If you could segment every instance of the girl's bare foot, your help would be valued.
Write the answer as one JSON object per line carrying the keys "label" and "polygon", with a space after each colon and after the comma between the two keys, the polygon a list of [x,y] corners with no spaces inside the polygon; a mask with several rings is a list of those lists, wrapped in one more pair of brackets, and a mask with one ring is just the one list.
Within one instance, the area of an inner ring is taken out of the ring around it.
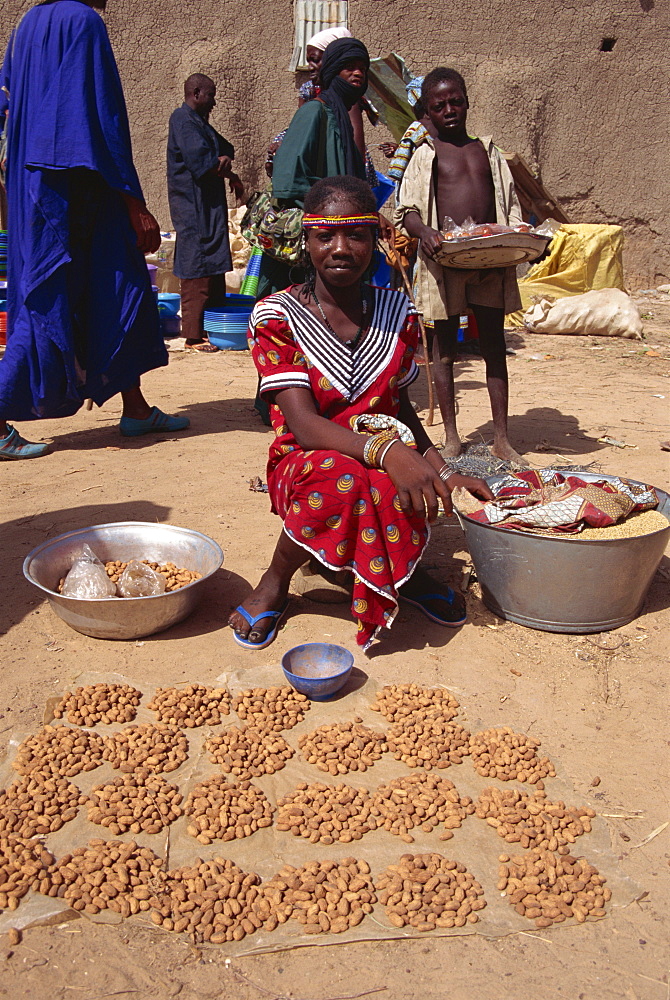
{"label": "girl's bare foot", "polygon": [[[285,604],[288,592],[288,586],[284,586],[265,573],[259,584],[240,605],[252,619],[263,612],[279,612]],[[228,623],[238,637],[251,643],[261,645],[278,622],[276,615],[262,618],[252,625],[236,610],[230,613]]]}
{"label": "girl's bare foot", "polygon": [[500,442],[494,442],[490,452],[495,456],[500,459],[525,468],[530,468],[528,461],[515,450],[507,440]]}

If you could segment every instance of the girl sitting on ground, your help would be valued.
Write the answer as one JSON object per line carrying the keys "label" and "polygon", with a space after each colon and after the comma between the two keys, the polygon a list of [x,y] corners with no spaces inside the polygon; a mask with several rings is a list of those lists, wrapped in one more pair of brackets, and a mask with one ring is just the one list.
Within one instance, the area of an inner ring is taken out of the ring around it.
{"label": "girl sitting on ground", "polygon": [[331,571],[348,570],[353,576],[352,612],[358,623],[358,643],[367,648],[379,628],[392,626],[400,597],[417,607],[433,621],[452,628],[466,621],[462,598],[417,570],[441,501],[447,514],[451,512],[450,491],[459,484],[487,500],[492,496],[485,482],[451,472],[428,437],[408,398],[407,388],[419,373],[413,359],[419,330],[415,310],[405,294],[367,284],[379,225],[374,198],[366,182],[346,175],[319,180],[306,195],[304,225],[308,266],[307,280],[258,302],[250,319],[250,347],[261,378],[260,391],[267,400],[276,436],[269,453],[268,484],[273,509],[285,522],[270,565],[253,593],[229,617],[237,643],[248,648],[262,649],[275,639],[294,572],[311,556]]}

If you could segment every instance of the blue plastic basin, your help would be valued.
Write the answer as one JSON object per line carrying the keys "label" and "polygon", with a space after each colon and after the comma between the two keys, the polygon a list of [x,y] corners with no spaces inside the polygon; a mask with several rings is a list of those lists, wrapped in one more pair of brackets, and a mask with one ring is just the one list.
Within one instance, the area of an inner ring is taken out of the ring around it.
{"label": "blue plastic basin", "polygon": [[246,322],[243,327],[238,330],[214,331],[205,328],[210,343],[222,350],[246,351],[248,349],[247,332]]}
{"label": "blue plastic basin", "polygon": [[334,644],[315,642],[297,646],[285,653],[282,659],[282,667],[285,677],[294,688],[312,700],[319,701],[326,700],[340,690],[346,683],[352,671],[354,660],[353,655],[343,647]]}
{"label": "blue plastic basin", "polygon": [[181,299],[179,293],[158,293],[158,306],[160,314],[164,316],[176,316],[180,309]]}

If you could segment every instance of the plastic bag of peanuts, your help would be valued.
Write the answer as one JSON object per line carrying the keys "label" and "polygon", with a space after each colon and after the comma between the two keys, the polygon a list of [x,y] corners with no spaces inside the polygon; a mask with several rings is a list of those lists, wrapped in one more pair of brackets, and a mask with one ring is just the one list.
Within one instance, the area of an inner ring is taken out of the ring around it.
{"label": "plastic bag of peanuts", "polygon": [[155,596],[164,593],[166,589],[166,577],[157,572],[145,563],[135,560],[131,560],[123,571],[116,586],[119,596],[126,598]]}
{"label": "plastic bag of peanuts", "polygon": [[81,554],[76,557],[63,583],[61,592],[64,596],[82,599],[102,599],[116,596],[116,586],[109,578],[102,563],[88,545],[84,544]]}

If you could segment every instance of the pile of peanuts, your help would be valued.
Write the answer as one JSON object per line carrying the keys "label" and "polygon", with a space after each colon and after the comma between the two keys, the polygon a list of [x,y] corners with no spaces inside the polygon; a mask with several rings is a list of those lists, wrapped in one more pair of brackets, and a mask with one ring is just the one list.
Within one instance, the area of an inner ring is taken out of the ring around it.
{"label": "pile of peanuts", "polygon": [[67,712],[67,721],[73,724],[90,727],[99,723],[108,724],[117,722],[122,723],[132,721],[136,715],[136,709],[142,697],[142,693],[129,685],[123,685],[98,683],[93,685],[80,686],[73,692],[68,692],[53,712],[55,718],[62,718]]}
{"label": "pile of peanuts", "polygon": [[391,780],[387,785],[381,786],[374,792],[372,813],[377,817],[378,827],[400,837],[405,843],[413,843],[414,839],[409,831],[419,826],[425,832],[430,833],[439,823],[444,822],[444,832],[439,839],[445,840],[453,838],[453,830],[461,826],[462,821],[476,809],[469,797],[461,798],[452,782],[436,775],[420,773]]}
{"label": "pile of peanuts", "polygon": [[548,776],[556,776],[554,766],[548,758],[539,758],[536,751],[541,742],[517,733],[508,727],[490,729],[474,734],[470,739],[470,751],[475,769],[481,776],[497,778],[501,780],[517,780],[535,784],[538,789],[544,789],[544,784],[541,779]]}
{"label": "pile of peanuts", "polygon": [[101,737],[93,733],[72,729],[64,725],[45,725],[40,732],[29,737],[20,744],[13,765],[15,770],[24,775],[36,771],[53,773],[65,777],[72,777],[82,772],[93,770],[101,764],[103,759],[104,741]]}
{"label": "pile of peanuts", "polygon": [[76,786],[57,774],[34,772],[16,781],[5,790],[0,792],[0,837],[11,834],[28,839],[37,835],[45,835],[56,831],[76,816],[80,805],[84,804],[85,797]]}
{"label": "pile of peanuts", "polygon": [[372,912],[376,898],[367,863],[353,858],[346,858],[338,862],[334,861],[310,862],[299,869],[287,864],[270,880],[260,886],[254,909],[268,932],[274,929],[292,917],[303,925],[303,932],[308,934],[341,933],[359,924],[367,913]]}
{"label": "pile of peanuts", "polygon": [[289,686],[283,687],[255,688],[243,691],[233,699],[232,706],[240,718],[255,727],[278,732],[292,728],[304,719],[305,713],[311,706],[309,699]]}
{"label": "pile of peanuts", "polygon": [[336,842],[347,843],[360,839],[367,832],[376,829],[377,819],[371,815],[372,799],[369,792],[364,789],[356,789],[344,784],[333,786],[320,783],[300,783],[294,792],[279,799],[275,829],[308,839],[312,843],[332,844]]}
{"label": "pile of peanuts", "polygon": [[175,770],[188,758],[188,742],[185,736],[177,729],[161,724],[144,724],[129,727],[110,736],[105,740],[104,759],[110,762],[112,767],[128,773],[139,767],[148,768],[157,772],[169,772]]}
{"label": "pile of peanuts", "polygon": [[[350,858],[285,866],[267,882],[220,857],[168,871],[155,853],[132,842],[93,840],[56,861],[36,838],[56,832],[87,804],[89,821],[104,827],[106,836],[157,834],[182,815],[189,816],[187,832],[202,845],[245,838],[272,825],[275,809],[264,793],[247,779],[280,771],[295,752],[280,733],[302,722],[311,702],[290,687],[252,688],[232,697],[228,689],[194,684],[157,689],[148,707],[158,715],[156,725],[131,725],[106,737],[60,724],[47,725],[21,743],[12,766],[23,776],[0,793],[0,909],[15,909],[28,890],[63,899],[74,909],[94,915],[108,908],[124,917],[143,911],[162,928],[187,934],[194,943],[239,941],[261,929],[269,931],[293,918],[307,934],[341,933],[359,924],[379,899],[392,926],[423,931],[464,927],[476,923],[485,904],[482,887],[462,864],[435,854],[407,854],[373,880],[367,863]],[[568,854],[577,837],[590,831],[594,810],[547,801],[542,779],[556,774],[550,760],[538,757],[539,742],[504,727],[471,734],[453,720],[460,706],[449,690],[408,684],[385,686],[370,707],[390,722],[388,736],[362,725],[362,719],[320,726],[297,740],[302,759],[334,777],[369,768],[388,751],[417,772],[390,780],[372,792],[347,785],[302,782],[276,802],[276,829],[317,844],[349,844],[380,828],[411,844],[418,829],[428,834],[440,828],[440,840],[447,840],[474,811],[506,841],[525,849],[519,856],[501,855],[498,888],[519,913],[541,928],[572,918],[603,917],[611,894],[597,868]],[[94,684],[67,693],[53,714],[81,727],[134,721],[142,692],[125,684]],[[224,773],[199,781],[183,803],[181,791],[158,774],[175,770],[188,758],[187,728],[221,724],[233,708],[243,721],[207,738],[204,749]],[[532,790],[485,788],[476,803],[460,794],[451,781],[428,770],[458,764],[470,753],[481,776],[529,782]],[[84,794],[67,779],[97,767],[105,760],[124,774]]]}
{"label": "pile of peanuts", "polygon": [[248,726],[236,727],[228,727],[221,735],[211,737],[205,744],[205,750],[209,753],[211,762],[221,766],[222,771],[243,779],[266,774],[272,774],[284,767],[287,760],[293,756],[294,750],[281,736],[271,731]]}
{"label": "pile of peanuts", "polygon": [[[201,578],[201,573],[177,567],[174,563],[170,562],[163,564],[146,560],[139,560],[166,578],[166,591],[177,590]],[[107,561],[104,565],[106,573],[115,584],[119,579],[129,562],[116,561]]]}
{"label": "pile of peanuts", "polygon": [[208,942],[215,944],[241,940],[262,926],[262,921],[252,909],[257,896],[260,879],[257,874],[244,872],[231,861],[218,857],[208,861],[198,861],[192,866],[187,866],[167,872],[160,889],[149,897],[152,922],[165,929],[188,934],[195,943]]}
{"label": "pile of peanuts", "polygon": [[504,854],[499,857],[500,863],[498,889],[506,894],[517,913],[533,920],[538,928],[544,928],[572,917],[582,924],[588,916],[602,918],[605,914],[605,903],[611,899],[611,891],[603,884],[607,881],[597,870],[584,859],[577,859],[569,855],[561,856],[543,849],[536,849],[521,855],[510,857]]}
{"label": "pile of peanuts", "polygon": [[418,713],[391,726],[387,736],[388,748],[397,760],[401,760],[410,768],[418,767],[443,769],[462,762],[463,757],[469,754],[470,733],[457,723],[440,718],[421,718]]}
{"label": "pile of peanuts", "polygon": [[159,722],[178,727],[193,728],[205,725],[217,725],[221,723],[222,717],[230,714],[230,694],[226,688],[211,689],[199,684],[190,684],[182,689],[171,687],[157,689],[147,708],[157,713]]}
{"label": "pile of peanuts", "polygon": [[352,771],[365,771],[389,749],[382,733],[376,732],[362,725],[351,722],[322,725],[311,733],[300,736],[298,742],[303,760],[334,776]]}
{"label": "pile of peanuts", "polygon": [[11,835],[0,838],[0,910],[7,909],[16,910],[20,900],[31,888],[38,888],[40,884],[40,876],[54,864],[54,858],[37,840],[27,841]]}
{"label": "pile of peanuts", "polygon": [[90,822],[107,827],[111,833],[117,836],[122,833],[158,833],[182,814],[181,804],[182,796],[178,789],[161,778],[150,773],[138,771],[134,774],[116,778],[111,783],[94,787],[91,792],[88,807],[88,818]]}
{"label": "pile of peanuts", "polygon": [[88,847],[79,847],[59,860],[53,872],[42,881],[58,889],[47,893],[64,898],[73,909],[93,915],[107,908],[126,917],[148,908],[153,886],[163,878],[162,861],[148,848],[138,846],[135,842],[107,841],[98,838],[89,840]]}
{"label": "pile of peanuts", "polygon": [[495,787],[485,788],[476,803],[476,814],[494,828],[499,835],[509,843],[518,843],[523,849],[542,848],[564,854],[570,853],[567,844],[573,844],[578,836],[591,831],[591,821],[595,816],[594,810],[586,807],[566,807],[563,801],[553,802],[547,801],[543,792],[531,796],[515,789],[502,790]]}
{"label": "pile of peanuts", "polygon": [[446,929],[478,922],[478,911],[486,906],[481,886],[462,864],[444,858],[438,854],[411,855],[405,853],[398,864],[390,865],[375,881],[375,888],[380,902],[386,906],[386,916],[393,926],[399,928],[408,925],[420,931],[430,931],[440,928]]}
{"label": "pile of peanuts", "polygon": [[247,837],[260,828],[271,826],[274,809],[262,791],[249,781],[229,782],[222,776],[217,775],[199,783],[188,796],[184,812],[193,819],[186,831],[201,843],[207,845],[216,839],[227,841]]}
{"label": "pile of peanuts", "polygon": [[460,706],[454,696],[444,688],[425,688],[415,684],[406,684],[402,685],[387,685],[377,693],[375,701],[369,707],[374,711],[379,712],[390,722],[397,722],[412,716],[417,712],[430,716],[436,715],[447,721],[454,718]]}

